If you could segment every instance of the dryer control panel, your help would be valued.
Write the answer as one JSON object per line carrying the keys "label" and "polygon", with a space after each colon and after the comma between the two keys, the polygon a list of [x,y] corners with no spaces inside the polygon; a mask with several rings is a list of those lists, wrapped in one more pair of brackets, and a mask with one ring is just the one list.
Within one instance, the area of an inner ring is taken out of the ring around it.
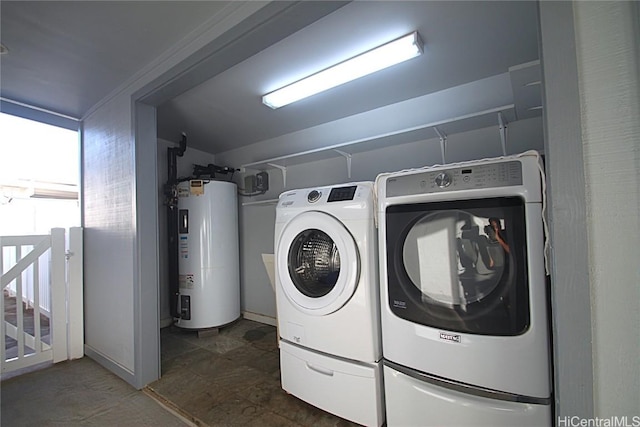
{"label": "dryer control panel", "polygon": [[425,172],[394,177],[387,179],[386,197],[393,197],[409,195],[441,192],[512,186],[523,185],[521,161],[508,161],[497,163],[472,165],[448,169],[426,170]]}

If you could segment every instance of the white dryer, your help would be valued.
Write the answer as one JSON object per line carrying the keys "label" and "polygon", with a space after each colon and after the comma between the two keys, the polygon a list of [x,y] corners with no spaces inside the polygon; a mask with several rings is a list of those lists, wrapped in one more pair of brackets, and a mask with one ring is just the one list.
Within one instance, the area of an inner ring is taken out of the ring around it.
{"label": "white dryer", "polygon": [[489,425],[493,426],[552,425],[550,358],[546,283],[544,267],[541,170],[537,153],[530,152],[523,155],[381,175],[377,180],[378,190],[381,308],[387,423],[391,425]]}
{"label": "white dryer", "polygon": [[348,184],[288,191],[280,195],[276,211],[275,238],[276,296],[280,346],[282,386],[284,390],[321,409],[360,424],[380,426],[384,422],[379,315],[377,240],[374,218],[375,209],[373,183],[368,181]]}

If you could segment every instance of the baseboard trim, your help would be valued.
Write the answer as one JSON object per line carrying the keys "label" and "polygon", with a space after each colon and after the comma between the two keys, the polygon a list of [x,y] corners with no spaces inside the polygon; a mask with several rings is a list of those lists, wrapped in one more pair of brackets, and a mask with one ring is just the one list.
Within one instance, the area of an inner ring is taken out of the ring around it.
{"label": "baseboard trim", "polygon": [[170,317],[168,317],[170,318],[160,319],[160,327],[161,329],[172,325],[174,323],[174,319]]}
{"label": "baseboard trim", "polygon": [[135,377],[134,373],[124,367],[116,362],[105,356],[88,345],[85,344],[84,349],[85,355],[95,361],[106,369],[110,371],[137,389],[138,389],[136,377]]}
{"label": "baseboard trim", "polygon": [[250,320],[266,324],[273,326],[277,326],[277,319],[272,317],[268,316],[247,311],[243,311],[242,314],[244,318]]}

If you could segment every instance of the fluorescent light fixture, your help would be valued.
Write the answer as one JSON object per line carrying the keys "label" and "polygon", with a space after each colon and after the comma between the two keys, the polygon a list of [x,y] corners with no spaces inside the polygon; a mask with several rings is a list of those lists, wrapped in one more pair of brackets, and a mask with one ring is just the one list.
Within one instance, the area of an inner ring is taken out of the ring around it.
{"label": "fluorescent light fixture", "polygon": [[367,75],[420,55],[424,51],[418,32],[414,32],[333,66],[296,82],[263,96],[261,101],[266,105],[275,109]]}

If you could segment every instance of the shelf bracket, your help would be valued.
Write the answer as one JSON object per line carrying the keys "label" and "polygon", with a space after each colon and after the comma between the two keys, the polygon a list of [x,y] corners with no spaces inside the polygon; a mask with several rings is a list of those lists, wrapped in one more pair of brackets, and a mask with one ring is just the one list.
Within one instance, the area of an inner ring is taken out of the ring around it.
{"label": "shelf bracket", "polygon": [[442,164],[446,164],[446,146],[447,136],[444,132],[439,130],[438,128],[434,126],[433,128],[440,140],[440,146],[442,158]]}
{"label": "shelf bracket", "polygon": [[286,189],[286,176],[287,168],[284,166],[279,165],[272,163],[267,163],[268,166],[278,169],[281,171],[283,179],[283,189]]}
{"label": "shelf bracket", "polygon": [[352,163],[352,154],[348,153],[345,152],[340,150],[334,149],[335,152],[341,155],[346,159],[347,165],[347,170],[348,178],[351,179]]}
{"label": "shelf bracket", "polygon": [[499,131],[501,140],[502,150],[503,156],[507,156],[507,149],[506,151],[507,143],[507,122],[504,118],[501,112],[498,112]]}

